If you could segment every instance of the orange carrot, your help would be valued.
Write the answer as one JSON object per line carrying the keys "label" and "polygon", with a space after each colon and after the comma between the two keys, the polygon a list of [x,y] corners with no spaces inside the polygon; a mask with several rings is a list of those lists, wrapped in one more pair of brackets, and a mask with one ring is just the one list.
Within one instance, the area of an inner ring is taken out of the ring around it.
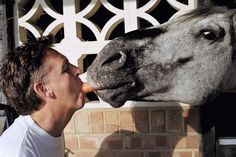
{"label": "orange carrot", "polygon": [[96,90],[94,88],[90,86],[87,82],[84,82],[81,87],[81,91],[85,93],[95,92],[94,91]]}

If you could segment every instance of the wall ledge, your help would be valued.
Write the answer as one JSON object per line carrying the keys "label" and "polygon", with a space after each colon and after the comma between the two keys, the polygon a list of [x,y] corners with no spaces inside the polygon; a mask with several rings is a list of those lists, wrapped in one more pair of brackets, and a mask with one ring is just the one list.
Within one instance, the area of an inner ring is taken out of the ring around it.
{"label": "wall ledge", "polygon": [[[122,107],[122,108],[126,108],[141,107],[175,107],[190,108],[191,105],[179,102],[151,102],[137,101],[139,102],[135,101],[127,101]],[[90,108],[112,108],[109,104],[103,101],[90,101],[86,103],[84,107],[85,108],[89,109]]]}

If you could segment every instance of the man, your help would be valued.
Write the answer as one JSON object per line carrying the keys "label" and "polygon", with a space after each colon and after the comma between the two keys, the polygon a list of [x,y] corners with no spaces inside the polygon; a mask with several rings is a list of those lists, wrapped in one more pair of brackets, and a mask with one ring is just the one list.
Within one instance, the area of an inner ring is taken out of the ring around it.
{"label": "man", "polygon": [[71,118],[75,111],[83,107],[85,94],[81,90],[82,81],[79,79],[80,69],[69,63],[66,57],[50,47],[52,42],[52,36],[48,36],[46,37],[42,37],[34,41],[28,42],[18,48],[13,52],[8,53],[3,61],[0,71],[0,87],[3,91],[10,105],[12,105],[20,116],[13,123],[0,137],[0,157],[64,157],[64,147],[63,130]]}

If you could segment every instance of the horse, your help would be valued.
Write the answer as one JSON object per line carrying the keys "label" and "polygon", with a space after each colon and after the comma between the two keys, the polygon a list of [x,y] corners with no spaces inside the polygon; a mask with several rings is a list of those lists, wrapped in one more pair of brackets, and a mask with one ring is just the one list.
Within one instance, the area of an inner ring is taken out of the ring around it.
{"label": "horse", "polygon": [[88,82],[93,88],[97,89],[96,94],[103,100],[115,108],[120,107],[128,100],[139,101],[173,101],[186,103],[190,105],[201,105],[213,100],[221,93],[227,91],[235,91],[236,87],[236,54],[235,50],[236,38],[236,10],[223,7],[214,7],[210,8],[206,7],[196,9],[176,18],[170,20],[163,24],[133,31],[118,37],[110,41],[99,53],[87,71],[87,78]]}

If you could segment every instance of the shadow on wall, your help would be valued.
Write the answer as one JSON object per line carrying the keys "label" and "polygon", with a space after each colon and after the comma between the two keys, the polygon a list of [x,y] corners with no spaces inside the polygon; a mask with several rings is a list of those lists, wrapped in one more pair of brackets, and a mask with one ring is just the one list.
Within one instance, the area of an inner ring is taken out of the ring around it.
{"label": "shadow on wall", "polygon": [[[193,153],[198,153],[198,152],[183,151],[173,152],[174,148],[181,149],[185,148],[188,149],[199,149],[199,137],[196,132],[199,128],[197,119],[196,110],[188,109],[184,110],[179,107],[158,107],[156,108],[133,108],[132,111],[122,111],[120,113],[121,124],[120,125],[121,130],[115,132],[104,140],[101,146],[100,150],[96,155],[96,157],[109,157],[107,156],[117,157],[170,157],[174,155],[176,156],[190,155]],[[187,136],[187,132],[192,132],[193,135]],[[128,116],[128,112],[132,113],[130,117]],[[189,118],[184,118],[185,115]]]}
{"label": "shadow on wall", "polygon": [[[231,136],[236,136],[236,128],[233,124],[233,121],[236,117],[232,108],[235,103],[235,94],[226,94],[221,95],[218,99],[211,103],[200,107],[185,108],[179,107],[168,107],[146,108],[134,108],[131,110],[132,116],[125,116],[129,111],[120,111],[120,118],[127,118],[122,120],[123,122],[120,127],[121,129],[115,132],[103,141],[99,152],[94,157],[201,157],[199,150],[203,151],[202,157],[215,157],[215,140],[220,137]],[[134,124],[132,125],[132,120]]]}

